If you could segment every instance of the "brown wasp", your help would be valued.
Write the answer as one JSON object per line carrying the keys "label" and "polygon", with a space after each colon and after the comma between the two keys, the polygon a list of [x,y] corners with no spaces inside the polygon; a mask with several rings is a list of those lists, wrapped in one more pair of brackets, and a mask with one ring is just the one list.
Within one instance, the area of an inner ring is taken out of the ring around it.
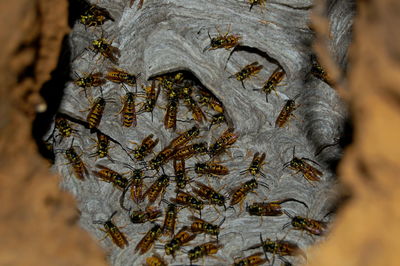
{"label": "brown wasp", "polygon": [[163,227],[163,233],[165,234],[169,234],[172,236],[174,235],[176,222],[177,218],[177,214],[178,210],[176,205],[165,200],[162,200],[168,204],[167,208],[165,212],[166,213],[165,216]]}
{"label": "brown wasp", "polygon": [[255,91],[261,91],[265,93],[266,97],[266,102],[268,102],[268,96],[273,90],[277,96],[276,89],[276,88],[281,81],[283,80],[285,73],[282,69],[281,71],[278,67],[273,73],[265,83],[261,89],[252,89]]}
{"label": "brown wasp", "polygon": [[185,226],[173,237],[171,241],[170,241],[164,246],[165,252],[166,255],[170,255],[175,256],[175,252],[179,250],[182,246],[196,238],[196,234],[193,234],[189,232],[188,227]]}
{"label": "brown wasp", "polygon": [[262,247],[265,254],[265,257],[267,257],[266,253],[272,253],[274,257],[276,255],[278,255],[282,261],[287,261],[282,257],[287,256],[295,256],[299,255],[306,259],[306,255],[305,255],[304,251],[301,250],[298,245],[292,242],[283,240],[275,240],[275,241],[268,238],[264,241],[260,232],[260,244],[257,244],[252,246],[245,250],[255,249],[261,247]]}
{"label": "brown wasp", "polygon": [[173,163],[174,167],[175,177],[176,184],[179,189],[184,189],[189,180],[189,179],[186,174],[185,167],[185,161],[183,160],[174,160]]}
{"label": "brown wasp", "polygon": [[85,165],[82,160],[81,161],[80,155],[78,155],[73,146],[73,141],[75,140],[72,140],[71,146],[69,149],[65,150],[65,156],[71,165],[72,165],[73,171],[75,175],[78,179],[83,181],[85,178],[85,174],[86,176],[88,175],[88,171]]}
{"label": "brown wasp", "polygon": [[192,188],[192,191],[204,200],[208,201],[210,204],[214,204],[220,206],[224,206],[225,209],[225,197],[216,191],[212,188],[201,183],[196,181],[195,183],[197,187],[198,188]]}
{"label": "brown wasp", "polygon": [[234,266],[256,266],[261,265],[269,261],[268,259],[262,258],[260,257],[264,254],[261,252],[257,252],[247,257],[239,259],[235,259],[233,264],[231,265]]}
{"label": "brown wasp", "polygon": [[172,128],[173,132],[174,130],[175,132],[177,119],[178,105],[178,100],[176,99],[169,101],[166,108],[167,108],[166,113],[164,117],[164,125],[166,129],[168,129]]}
{"label": "brown wasp", "polygon": [[169,146],[168,146],[158,153],[154,158],[149,161],[149,165],[151,169],[153,169],[157,170],[165,163],[169,160],[170,160],[174,152],[174,149]]}
{"label": "brown wasp", "polygon": [[220,228],[223,223],[224,223],[225,219],[225,218],[221,221],[219,225],[215,225],[205,221],[199,218],[192,216],[189,218],[193,221],[190,228],[191,228],[191,231],[196,234],[200,234],[202,233],[214,236],[216,236],[218,243],[218,237],[220,232]]}
{"label": "brown wasp", "polygon": [[92,41],[92,47],[90,47],[91,50],[97,53],[99,53],[105,58],[109,59],[112,63],[117,64],[118,64],[118,58],[120,55],[120,50],[112,45],[112,41],[110,42],[105,39],[106,38],[101,37],[101,38]]}
{"label": "brown wasp", "polygon": [[291,225],[292,225],[294,230],[300,230],[308,232],[309,234],[316,235],[320,236],[325,234],[327,231],[328,227],[326,222],[321,221],[303,217],[299,216],[294,216],[285,210],[284,211],[284,212],[288,217],[292,219],[292,221],[285,224],[282,229],[284,229]]}
{"label": "brown wasp", "polygon": [[101,165],[97,166],[102,169],[101,170],[96,172],[97,171],[92,171],[93,173],[94,174],[102,180],[106,182],[111,183],[116,187],[121,190],[123,190],[127,187],[129,182],[128,179],[123,176],[117,172],[111,169]]}
{"label": "brown wasp", "polygon": [[286,198],[284,199],[275,201],[267,202],[255,202],[250,205],[246,205],[246,211],[250,214],[248,215],[257,216],[279,216],[283,215],[284,211],[281,205],[282,204],[288,202],[296,202],[301,204],[308,208],[307,204],[299,200],[292,198]]}
{"label": "brown wasp", "polygon": [[293,99],[291,99],[287,100],[285,104],[279,114],[276,120],[275,125],[276,127],[280,127],[280,128],[284,127],[291,117],[295,117],[296,116],[292,113],[301,105],[296,105],[295,100],[298,96],[297,96]]}
{"label": "brown wasp", "polygon": [[173,148],[177,148],[184,145],[196,137],[200,134],[200,131],[198,127],[197,126],[193,126],[192,128],[181,134],[170,142],[169,147]]}
{"label": "brown wasp", "polygon": [[115,68],[111,68],[105,77],[106,79],[116,83],[122,83],[126,84],[130,86],[135,86],[136,84],[136,76],[133,74],[131,74],[124,70]]}
{"label": "brown wasp", "polygon": [[152,246],[157,239],[161,236],[162,232],[160,225],[156,224],[146,233],[146,234],[137,245],[135,248],[135,251],[139,251],[139,252],[141,255],[147,252]]}
{"label": "brown wasp", "polygon": [[201,216],[201,210],[203,209],[204,205],[204,203],[193,196],[185,192],[178,190],[177,189],[177,193],[176,198],[171,198],[170,201],[180,205],[188,207],[199,211]]}
{"label": "brown wasp", "polygon": [[212,157],[219,155],[225,151],[228,147],[234,144],[237,140],[239,136],[237,134],[233,133],[234,129],[232,128],[228,128],[228,129],[224,131],[220,137],[214,143],[210,145],[208,150],[208,154]]}
{"label": "brown wasp", "polygon": [[94,4],[91,4],[89,8],[85,11],[83,15],[80,16],[79,22],[87,27],[91,27],[94,26],[94,27],[103,25],[107,20],[109,20],[114,21],[109,12],[104,8],[98,6]]}
{"label": "brown wasp", "polygon": [[301,158],[295,157],[295,147],[293,147],[293,156],[292,160],[284,164],[284,168],[288,167],[291,169],[296,171],[296,174],[300,172],[304,177],[307,181],[320,181],[320,177],[324,174],[321,171],[315,168],[305,161],[309,161],[319,165],[318,163],[310,159],[303,157]]}
{"label": "brown wasp", "polygon": [[233,190],[232,193],[231,199],[230,206],[233,206],[239,203],[241,203],[241,209],[244,198],[247,196],[248,193],[252,192],[256,189],[257,189],[259,184],[264,187],[268,189],[269,189],[268,185],[253,178],[254,179],[249,180],[242,184],[238,187]]}
{"label": "brown wasp", "polygon": [[146,261],[146,266],[165,266],[169,265],[157,254],[155,254],[152,256],[147,258]]}
{"label": "brown wasp", "polygon": [[132,223],[136,224],[140,223],[144,223],[148,221],[153,221],[159,217],[162,216],[162,211],[154,207],[148,206],[150,207],[146,207],[145,211],[140,210],[132,211],[129,216]]}
{"label": "brown wasp", "polygon": [[229,169],[225,166],[220,164],[205,162],[207,163],[196,163],[194,167],[194,170],[196,174],[203,175],[208,175],[219,176],[228,175],[229,173]]}
{"label": "brown wasp", "polygon": [[216,244],[215,243],[217,242],[208,242],[195,247],[192,249],[188,251],[188,255],[190,262],[191,266],[192,264],[192,262],[197,260],[202,257],[215,254],[217,253],[219,249],[223,247],[222,245]]}
{"label": "brown wasp", "polygon": [[[153,139],[154,135],[152,133],[145,138],[142,141],[141,145],[135,149],[132,150],[133,155],[135,159],[142,161],[147,155],[151,153],[154,147],[158,144],[159,140],[157,137],[154,141]],[[136,142],[131,142],[134,143]]]}
{"label": "brown wasp", "polygon": [[253,157],[253,159],[248,169],[245,170],[240,173],[243,174],[248,173],[251,175],[255,177],[258,175],[260,175],[265,178],[266,177],[264,173],[261,170],[262,166],[263,166],[266,155],[267,154],[263,153],[262,152],[261,157],[259,152],[256,152]]}
{"label": "brown wasp", "polygon": [[185,146],[181,148],[177,149],[172,157],[177,160],[186,160],[190,158],[195,155],[208,153],[207,152],[207,143],[203,142],[199,143],[196,143],[191,145]]}
{"label": "brown wasp", "polygon": [[310,72],[311,74],[327,83],[328,85],[333,86],[335,84],[333,80],[324,69],[318,62],[314,57],[313,59],[312,66]]}
{"label": "brown wasp", "polygon": [[200,94],[200,96],[199,103],[202,105],[209,105],[215,111],[219,113],[223,113],[224,111],[223,105],[213,94],[209,92],[204,89],[199,88],[198,90]]}
{"label": "brown wasp", "polygon": [[120,249],[124,248],[129,245],[128,241],[126,237],[118,228],[112,221],[113,216],[118,212],[116,211],[114,212],[113,212],[109,219],[106,221],[95,221],[92,223],[97,224],[103,224],[104,228],[105,229],[99,229],[104,232],[109,236],[110,236],[114,244],[118,246]]}
{"label": "brown wasp", "polygon": [[181,96],[184,100],[184,104],[190,109],[193,115],[193,118],[198,122],[202,122],[203,117],[205,119],[206,119],[204,114],[200,107],[198,106],[196,102],[191,96],[192,92],[192,88],[188,87],[185,87],[181,89]]}
{"label": "brown wasp", "polygon": [[244,80],[246,80],[256,75],[260,72],[263,67],[261,64],[260,66],[258,62],[254,62],[252,63],[247,65],[242,69],[238,72],[229,77],[230,78],[235,78],[239,81],[240,81],[244,89],[246,89],[244,85]]}
{"label": "brown wasp", "polygon": [[154,203],[157,199],[159,195],[164,193],[166,188],[169,184],[170,178],[168,175],[164,174],[162,174],[146,191],[143,196],[143,198],[149,197],[148,198],[148,202],[150,203]]}

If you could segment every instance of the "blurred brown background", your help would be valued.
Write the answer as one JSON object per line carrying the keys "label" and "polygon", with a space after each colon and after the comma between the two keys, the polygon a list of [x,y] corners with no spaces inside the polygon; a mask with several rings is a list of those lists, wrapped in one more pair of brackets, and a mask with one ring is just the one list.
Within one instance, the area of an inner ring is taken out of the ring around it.
{"label": "blurred brown background", "polygon": [[[36,144],[32,137],[32,124],[36,111],[44,108],[46,104],[38,94],[43,83],[50,79],[50,73],[56,67],[63,37],[68,31],[67,17],[68,7],[66,0],[16,0],[0,2],[1,31],[0,36],[0,155],[0,199],[2,203],[0,210],[0,265],[106,265],[105,256],[95,242],[77,224],[78,212],[71,197],[58,189],[58,178],[48,172],[49,163],[39,155]],[[400,200],[400,147],[398,139],[400,124],[400,34],[397,28],[400,23],[400,2],[393,0],[358,0],[357,5],[357,16],[355,21],[353,43],[349,52],[349,69],[347,78],[342,78],[324,49],[325,20],[316,13],[313,17],[318,35],[315,47],[322,63],[338,82],[338,91],[350,107],[354,125],[354,142],[347,149],[338,174],[352,194],[352,198],[340,212],[327,241],[312,250],[314,256],[309,256],[310,265],[399,265],[396,251],[400,250],[400,209],[397,205]]]}

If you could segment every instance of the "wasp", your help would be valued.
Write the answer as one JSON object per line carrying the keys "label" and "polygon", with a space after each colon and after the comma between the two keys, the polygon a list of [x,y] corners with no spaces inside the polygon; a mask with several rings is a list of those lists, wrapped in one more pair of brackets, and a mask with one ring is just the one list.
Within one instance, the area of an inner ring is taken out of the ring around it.
{"label": "wasp", "polygon": [[94,174],[102,180],[106,182],[111,183],[116,187],[121,190],[123,190],[127,187],[129,182],[128,179],[123,176],[117,172],[111,169],[104,166],[98,165],[98,167],[102,169],[101,170],[96,172],[97,171],[93,171],[93,175]]}
{"label": "wasp", "polygon": [[85,175],[88,175],[88,171],[85,165],[71,144],[71,147],[65,151],[65,155],[70,164],[71,164],[75,175],[78,179],[83,181],[85,179]]}
{"label": "wasp", "polygon": [[124,190],[120,198],[120,204],[122,208],[128,211],[131,211],[125,207],[124,208],[124,203],[125,195],[129,188],[130,188],[130,195],[132,200],[137,204],[139,204],[143,199],[142,190],[143,192],[143,179],[148,178],[150,178],[148,176],[144,176],[144,170],[142,169],[130,169],[132,170],[131,175],[129,179],[130,180],[128,184]]}
{"label": "wasp", "polygon": [[229,34],[230,32],[230,25],[228,30],[225,34],[221,34],[217,27],[218,35],[213,37],[212,39],[208,31],[208,36],[210,40],[210,44],[206,47],[204,48],[203,52],[210,50],[220,49],[223,48],[227,50],[234,48],[239,45],[239,41],[241,40],[241,36],[234,34]]}
{"label": "wasp", "polygon": [[262,182],[257,181],[254,178],[248,181],[247,181],[235,189],[233,190],[231,199],[230,206],[233,206],[239,203],[242,203],[244,199],[247,195],[248,193],[253,191],[258,188],[258,185],[264,186],[265,188],[269,189],[268,185]]}
{"label": "wasp", "polygon": [[130,86],[135,86],[136,84],[136,76],[133,74],[131,74],[124,70],[115,68],[111,68],[105,77],[106,79],[116,83],[122,83],[126,84]]}
{"label": "wasp", "polygon": [[98,6],[94,4],[91,4],[89,9],[85,11],[83,15],[80,16],[79,22],[87,27],[91,27],[94,26],[94,27],[103,25],[107,20],[115,21],[111,16],[109,12],[104,8]]}
{"label": "wasp", "polygon": [[260,66],[258,62],[254,62],[252,63],[247,65],[242,69],[238,72],[229,77],[230,78],[235,78],[239,81],[240,81],[244,89],[246,89],[244,85],[244,80],[246,80],[256,75],[260,72],[263,67],[261,64]]}
{"label": "wasp", "polygon": [[231,265],[234,266],[256,266],[261,265],[269,261],[268,259],[262,258],[260,257],[264,254],[261,252],[257,252],[247,257],[239,259],[235,259],[233,264]]}
{"label": "wasp", "polygon": [[106,102],[104,98],[100,97],[97,97],[89,110],[87,117],[88,126],[91,131],[91,132],[98,128],[99,125],[105,108]]}
{"label": "wasp", "polygon": [[285,210],[284,211],[284,212],[288,217],[292,219],[292,221],[285,224],[282,229],[284,229],[291,225],[292,225],[294,230],[300,230],[308,232],[309,234],[316,235],[320,236],[325,234],[328,228],[327,227],[327,223],[322,221],[317,220],[303,217],[299,216],[294,216]]}
{"label": "wasp", "polygon": [[178,105],[178,100],[173,100],[168,102],[167,107],[166,113],[164,117],[164,125],[166,129],[170,129],[171,127],[175,132],[177,119]]}
{"label": "wasp", "polygon": [[214,254],[216,254],[220,248],[224,247],[223,246],[218,244],[215,244],[215,242],[208,242],[195,247],[192,249],[188,251],[188,255],[190,262],[191,266],[192,264],[192,262],[197,260],[202,257]]}
{"label": "wasp", "polygon": [[225,207],[225,197],[219,193],[217,192],[212,188],[201,183],[196,181],[195,183],[197,187],[198,188],[192,188],[193,192],[201,198],[208,201],[212,204]]}
{"label": "wasp", "polygon": [[268,96],[273,90],[277,95],[276,90],[276,88],[281,81],[283,80],[285,73],[283,70],[278,69],[273,72],[273,73],[265,83],[261,89],[252,89],[255,91],[261,91],[265,93],[266,97],[266,102],[268,102]]}
{"label": "wasp", "polygon": [[196,238],[196,234],[191,234],[188,229],[189,228],[185,226],[174,236],[172,240],[167,243],[164,247],[166,255],[170,255],[175,256],[175,252],[180,249],[183,245],[191,241]]}
{"label": "wasp", "polygon": [[210,130],[212,126],[224,123],[228,122],[227,121],[225,116],[224,113],[217,113],[212,116],[210,124],[209,129]]}
{"label": "wasp", "polygon": [[160,194],[162,194],[164,193],[166,188],[169,184],[170,177],[168,175],[164,174],[162,174],[146,191],[143,195],[143,198],[149,197],[148,198],[149,203],[154,203]]}
{"label": "wasp", "polygon": [[[161,86],[167,91],[175,89],[174,88],[174,86],[180,83],[184,80],[184,74],[181,72],[177,72],[179,73],[166,75],[159,77],[155,78],[160,81]],[[179,93],[175,94],[178,95],[178,94]]]}
{"label": "wasp", "polygon": [[106,221],[95,221],[92,223],[97,224],[103,224],[104,228],[105,229],[100,229],[110,236],[114,244],[118,246],[120,249],[124,248],[129,245],[128,241],[126,237],[112,221],[113,216],[118,212],[116,211],[114,212],[113,212],[109,219]]}
{"label": "wasp", "polygon": [[191,225],[191,231],[196,234],[200,234],[202,233],[214,236],[216,236],[218,243],[218,237],[220,232],[220,228],[223,223],[224,223],[225,219],[225,218],[221,221],[219,225],[215,225],[205,221],[199,218],[192,216],[189,218],[193,221]]}
{"label": "wasp", "polygon": [[243,174],[247,172],[251,175],[255,177],[258,175],[260,175],[265,178],[266,177],[264,173],[261,170],[262,166],[263,166],[266,155],[267,154],[263,153],[262,152],[261,157],[259,152],[256,152],[253,157],[252,161],[248,169],[245,170],[240,173]]}
{"label": "wasp", "polygon": [[207,153],[207,143],[203,142],[199,143],[198,143],[182,147],[182,148],[176,150],[173,156],[174,159],[179,160],[186,160],[190,158],[195,155],[199,154],[203,154]]}
{"label": "wasp", "polygon": [[[158,88],[156,92],[155,80],[153,80],[151,85],[150,87],[146,87],[144,88],[146,96],[145,97],[146,99],[139,110],[139,113],[144,112],[150,112],[152,113],[156,105],[157,100],[160,92],[161,90],[159,89]],[[152,118],[153,120],[153,116],[152,114]]]}
{"label": "wasp", "polygon": [[312,166],[308,163],[305,161],[309,161],[319,165],[318,163],[310,159],[303,157],[301,158],[295,157],[295,146],[293,149],[293,156],[292,160],[284,164],[284,168],[288,167],[293,170],[298,171],[295,173],[302,173],[302,174],[306,180],[311,181],[320,181],[320,177],[324,174],[321,171]]}
{"label": "wasp", "polygon": [[248,215],[259,216],[279,216],[283,215],[284,211],[282,208],[281,204],[287,202],[296,202],[301,204],[308,208],[307,204],[303,202],[293,198],[286,198],[281,200],[269,202],[255,202],[250,205],[246,205],[246,211],[250,214]]}
{"label": "wasp", "polygon": [[135,93],[127,91],[124,97],[123,98],[123,106],[120,111],[119,113],[122,114],[122,125],[125,127],[132,127],[130,126],[136,127],[137,125],[137,120],[135,99],[136,97]]}
{"label": "wasp", "polygon": [[147,258],[146,261],[146,266],[167,266],[168,264],[157,254],[156,254],[152,256]]}
{"label": "wasp", "polygon": [[193,196],[185,192],[178,190],[177,193],[176,198],[171,198],[170,201],[175,203],[181,205],[197,210],[201,213],[202,208],[203,210],[204,204],[204,203]]}
{"label": "wasp", "polygon": [[334,82],[328,74],[319,63],[315,60],[313,60],[312,66],[310,72],[311,74],[327,83],[328,85],[333,86],[334,84]]}
{"label": "wasp", "polygon": [[190,87],[185,87],[181,89],[181,95],[184,100],[184,104],[192,111],[193,117],[197,122],[202,122],[203,117],[205,120],[205,116],[203,112],[196,102],[191,96],[192,90]]}
{"label": "wasp", "polygon": [[73,83],[77,85],[77,86],[83,88],[85,91],[86,94],[86,88],[97,87],[99,87],[105,84],[106,82],[106,80],[101,77],[103,77],[102,73],[98,72],[90,74],[88,74],[80,78],[78,74],[75,75],[79,77]]}
{"label": "wasp", "polygon": [[148,221],[153,221],[162,215],[162,211],[153,207],[150,206],[146,208],[145,211],[140,210],[132,211],[133,212],[129,215],[132,223],[136,224],[140,223],[144,223]]}
{"label": "wasp", "polygon": [[224,152],[226,148],[227,148],[232,145],[236,142],[239,136],[237,134],[233,133],[234,129],[232,128],[228,128],[228,129],[224,131],[220,137],[211,145],[210,146],[208,150],[208,154],[212,157],[216,156]]}
{"label": "wasp", "polygon": [[132,150],[133,155],[135,159],[142,161],[148,154],[150,154],[154,147],[158,144],[159,140],[157,137],[154,141],[153,139],[154,135],[152,134],[149,135],[143,139],[141,145],[135,149]]}
{"label": "wasp", "polygon": [[[76,130],[73,129],[67,119],[63,117],[60,115],[56,115],[55,120],[55,127],[58,131],[61,136],[61,138],[67,138],[71,136]],[[53,131],[52,135],[54,133]]]}
{"label": "wasp", "polygon": [[160,152],[152,159],[149,162],[149,166],[153,169],[157,170],[165,163],[171,158],[174,152],[174,149],[169,146],[165,148]]}
{"label": "wasp", "polygon": [[101,132],[97,132],[97,140],[96,142],[97,148],[96,152],[93,153],[89,156],[95,156],[101,158],[103,158],[110,155],[108,153],[110,146],[110,138],[106,135],[102,134]]}
{"label": "wasp", "polygon": [[223,113],[224,111],[223,105],[214,95],[207,91],[203,89],[199,89],[200,96],[199,101],[200,104],[203,105],[208,105],[215,111],[219,113]]}
{"label": "wasp", "polygon": [[177,212],[178,212],[176,205],[167,201],[163,200],[168,204],[166,211],[164,212],[166,213],[163,226],[163,233],[166,234],[174,235],[175,228],[177,216]]}
{"label": "wasp", "polygon": [[304,251],[301,250],[298,245],[292,242],[283,240],[275,240],[275,241],[268,238],[264,241],[260,232],[260,244],[257,244],[252,246],[245,250],[255,249],[261,247],[262,247],[265,254],[265,257],[267,257],[266,253],[272,253],[274,257],[276,255],[278,255],[283,261],[283,256],[296,256],[298,255],[303,256],[306,260],[306,256],[304,252]]}
{"label": "wasp", "polygon": [[295,117],[293,113],[300,105],[296,105],[295,100],[297,97],[297,96],[293,99],[291,99],[287,100],[285,104],[279,114],[276,120],[275,125],[276,127],[280,127],[280,128],[284,127],[289,120],[291,116]]}
{"label": "wasp", "polygon": [[175,160],[173,161],[175,176],[176,184],[179,189],[184,189],[186,185],[189,180],[186,174],[185,167],[185,161],[183,160]]}
{"label": "wasp", "polygon": [[108,42],[106,39],[101,37],[101,38],[92,41],[92,46],[93,47],[89,48],[97,53],[99,53],[104,57],[110,60],[113,64],[118,64],[118,58],[120,55],[120,50],[112,45],[112,42]]}
{"label": "wasp", "polygon": [[184,145],[188,142],[197,137],[200,133],[200,131],[198,127],[197,126],[193,126],[193,127],[180,135],[174,139],[170,142],[169,147],[173,148],[177,148]]}
{"label": "wasp", "polygon": [[203,175],[203,174],[207,175],[211,175],[220,176],[227,175],[229,174],[229,170],[227,167],[220,164],[212,163],[207,163],[209,162],[205,163],[196,163],[194,167],[194,170],[196,174]]}
{"label": "wasp", "polygon": [[162,232],[160,225],[156,224],[146,233],[146,234],[137,245],[135,248],[135,251],[139,251],[139,252],[141,255],[147,252],[152,246],[157,239],[161,236]]}

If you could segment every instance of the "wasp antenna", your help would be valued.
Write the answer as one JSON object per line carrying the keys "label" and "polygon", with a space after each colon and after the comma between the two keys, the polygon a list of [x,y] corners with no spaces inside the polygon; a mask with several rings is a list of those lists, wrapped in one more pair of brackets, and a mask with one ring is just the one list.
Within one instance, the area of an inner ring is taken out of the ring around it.
{"label": "wasp antenna", "polygon": [[290,226],[291,222],[287,222],[289,223],[284,224],[282,228],[283,229],[288,228],[286,227]]}
{"label": "wasp antenna", "polygon": [[110,220],[116,215],[118,211],[114,211],[111,215],[108,220]]}
{"label": "wasp antenna", "polygon": [[264,187],[268,189],[269,189],[269,187],[266,183],[259,181],[258,182],[259,184]]}
{"label": "wasp antenna", "polygon": [[218,226],[219,227],[225,222],[226,218],[225,216]]}
{"label": "wasp antenna", "polygon": [[287,210],[283,210],[283,211],[289,218],[293,219],[294,217],[294,216],[290,214]]}
{"label": "wasp antenna", "polygon": [[290,161],[288,162],[284,164],[283,163],[283,168],[281,169],[284,169],[290,165]]}
{"label": "wasp antenna", "polygon": [[129,209],[124,206],[124,203],[125,195],[132,183],[132,180],[128,185],[123,191],[122,195],[120,197],[120,204],[121,208],[127,211],[130,211],[131,209],[130,207]]}

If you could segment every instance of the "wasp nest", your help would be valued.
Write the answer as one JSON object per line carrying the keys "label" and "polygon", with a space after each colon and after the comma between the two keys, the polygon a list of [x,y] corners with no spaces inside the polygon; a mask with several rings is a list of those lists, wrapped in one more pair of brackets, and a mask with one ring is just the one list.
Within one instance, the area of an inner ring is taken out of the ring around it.
{"label": "wasp nest", "polygon": [[[156,254],[170,265],[187,265],[193,262],[202,263],[201,252],[211,255],[203,257],[205,265],[226,265],[252,254],[262,252],[260,236],[290,248],[287,253],[264,245],[265,254],[257,254],[261,261],[268,259],[276,264],[304,262],[306,256],[300,251],[322,240],[333,217],[331,210],[338,193],[334,190],[337,179],[330,164],[340,158],[341,151],[338,145],[326,146],[343,134],[346,112],[328,77],[318,65],[311,49],[314,34],[308,25],[313,1],[256,1],[252,3],[241,1],[136,1],[97,1],[96,5],[84,4],[81,11],[80,23],[75,24],[69,37],[72,54],[71,67],[75,81],[67,83],[63,100],[55,120],[57,127],[48,133],[47,140],[53,141],[56,158],[54,168],[64,176],[62,186],[76,197],[81,214],[80,224],[100,241],[109,254],[110,263],[114,265],[139,265]],[[331,49],[337,62],[344,67],[352,15],[347,1],[332,1],[326,10],[331,23]],[[164,248],[174,235],[163,226],[169,204],[175,204],[177,216],[175,234],[184,228],[181,234],[189,238],[171,257]],[[220,227],[197,235],[194,216]],[[140,159],[142,140],[152,134],[156,146]],[[189,131],[195,134],[184,146],[170,141]],[[154,110],[146,109],[151,90],[159,94]],[[260,170],[247,171],[254,157],[264,162]],[[143,239],[150,229],[156,232],[148,251]],[[142,177],[143,193],[131,190],[136,184],[135,174]],[[174,169],[183,161],[187,179],[182,179]],[[113,214],[112,223],[120,229],[122,236],[110,231],[111,223],[106,223]],[[275,202],[276,212],[254,202]],[[195,247],[205,243],[210,247],[195,253]],[[264,207],[264,216],[257,216],[256,206]],[[138,211],[147,212],[147,217],[134,216]],[[98,151],[107,146],[109,140],[108,154]],[[201,184],[214,189],[215,193],[208,192]],[[165,157],[155,157],[162,151]],[[189,199],[185,193],[198,199]]]}

